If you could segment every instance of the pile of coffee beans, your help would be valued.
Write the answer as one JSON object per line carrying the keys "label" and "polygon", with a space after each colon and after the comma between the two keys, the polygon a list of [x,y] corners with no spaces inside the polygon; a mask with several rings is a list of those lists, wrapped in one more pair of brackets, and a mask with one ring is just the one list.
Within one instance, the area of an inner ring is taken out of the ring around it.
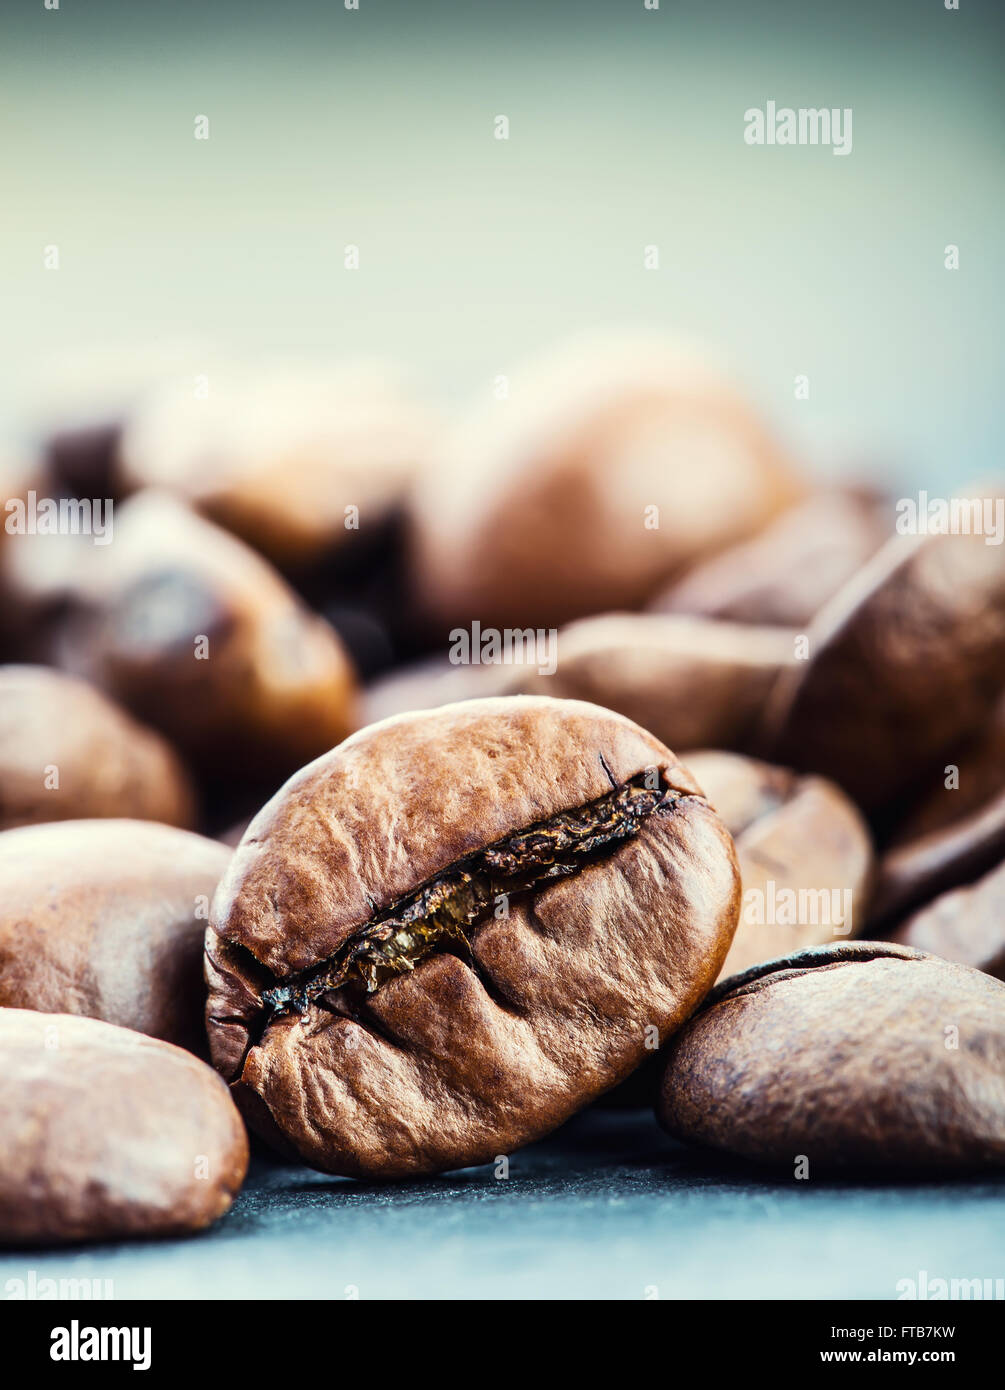
{"label": "pile of coffee beans", "polygon": [[334,1175],[388,1181],[497,1161],[595,1103],[651,1107],[654,1166],[666,1160],[656,1121],[679,1140],[803,1177],[847,1165],[948,1172],[1005,1162],[1005,488],[993,479],[921,504],[885,496],[872,478],[816,484],[727,378],[694,354],[660,340],[578,340],[525,365],[459,417],[429,405],[395,372],[376,366],[238,365],[210,376],[98,393],[115,411],[10,433],[0,465],[0,1243],[27,1245],[187,1233],[221,1218],[244,1182],[250,1141]]}

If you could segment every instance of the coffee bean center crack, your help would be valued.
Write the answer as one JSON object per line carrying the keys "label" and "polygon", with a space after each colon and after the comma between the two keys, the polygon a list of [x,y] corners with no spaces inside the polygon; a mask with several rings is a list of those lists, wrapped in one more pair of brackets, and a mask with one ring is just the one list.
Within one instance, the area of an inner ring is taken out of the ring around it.
{"label": "coffee bean center crack", "polygon": [[442,874],[378,914],[348,938],[338,951],[313,969],[261,992],[261,1002],[273,1015],[302,1014],[323,997],[347,986],[371,995],[388,980],[413,970],[417,963],[440,950],[470,955],[470,931],[497,905],[555,879],[571,876],[612,851],[617,844],[636,835],[644,821],[656,811],[668,809],[682,795],[670,789],[659,775],[651,771],[630,780],[598,800],[561,813],[493,843],[448,867]]}

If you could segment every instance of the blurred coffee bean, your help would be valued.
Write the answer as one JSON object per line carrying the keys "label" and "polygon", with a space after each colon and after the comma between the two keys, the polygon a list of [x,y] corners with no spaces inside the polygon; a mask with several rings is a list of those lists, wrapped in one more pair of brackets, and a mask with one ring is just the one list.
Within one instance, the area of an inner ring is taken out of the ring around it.
{"label": "blurred coffee bean", "polygon": [[895,846],[906,845],[934,832],[946,829],[990,805],[1005,791],[1005,668],[1001,675],[1003,691],[987,724],[949,759],[926,784],[920,786],[907,813],[900,822],[892,842]]}
{"label": "blurred coffee bean", "polygon": [[793,660],[794,635],[783,629],[756,627],[681,616],[646,614],[617,614],[582,620],[558,632],[556,672],[542,675],[534,666],[513,667],[512,691],[587,700],[627,716],[674,749],[702,747],[744,748],[780,672]]}
{"label": "blurred coffee bean", "polygon": [[46,467],[51,495],[82,498],[111,497],[117,500],[124,494],[116,455],[124,423],[137,404],[157,383],[187,371],[191,382],[212,369],[217,356],[205,341],[158,340],[127,344],[90,344],[87,352],[56,353],[42,365],[18,406],[21,426],[35,442]]}
{"label": "blurred coffee bean", "polygon": [[436,633],[477,618],[486,625],[554,626],[580,615],[641,606],[659,587],[713,551],[753,534],[803,491],[790,466],[756,414],[707,364],[663,341],[572,343],[512,376],[507,399],[494,399],[471,413],[442,444],[433,467],[420,478],[412,501],[411,581],[419,607]]}
{"label": "blurred coffee bean", "polygon": [[360,549],[400,503],[414,472],[428,456],[435,427],[433,418],[386,369],[365,364],[324,367],[293,364],[215,372],[204,395],[198,395],[191,380],[173,383],[152,394],[131,417],[119,447],[122,476],[128,488],[152,487],[175,492],[206,516],[244,539],[283,569],[300,569],[328,556]]}
{"label": "blurred coffee bean", "polygon": [[142,726],[100,692],[77,678],[39,666],[0,665],[0,831],[20,825],[101,817],[124,817],[190,828],[195,822],[195,796],[189,775],[168,743],[156,732]]}
{"label": "blurred coffee bean", "polygon": [[977,534],[893,536],[873,559],[819,612],[808,630],[808,659],[791,664],[779,680],[767,710],[763,751],[771,760],[829,776],[869,810],[888,805],[930,773],[938,758],[984,724],[1000,695],[1005,668],[1005,550]]}
{"label": "blurred coffee bean", "polygon": [[17,445],[2,439],[0,443],[0,660],[25,659],[34,654],[37,632],[33,618],[18,601],[17,587],[11,573],[12,560],[27,538],[19,534],[19,512],[26,507],[30,492],[42,486],[43,473],[38,462]]}
{"label": "blurred coffee bean", "polygon": [[90,1016],[171,1042],[203,1056],[208,1052],[204,1021],[203,943],[211,898],[232,854],[216,841],[168,826],[124,819],[97,821],[82,820],[26,827],[0,833],[0,1006]]}
{"label": "blurred coffee bean", "polygon": [[857,808],[834,784],[815,776],[805,776],[738,755],[719,751],[700,751],[683,755],[685,763],[734,838],[741,872],[743,895],[738,929],[719,976],[725,978],[760,962],[859,933],[864,922],[874,864],[870,832]]}
{"label": "blurred coffee bean", "polygon": [[954,889],[934,899],[899,926],[892,936],[895,941],[983,971],[1005,980],[1005,859],[992,870],[970,886]]}
{"label": "blurred coffee bean", "polygon": [[893,514],[884,515],[878,495],[850,488],[818,492],[785,511],[754,538],[730,548],[700,564],[649,604],[653,611],[692,614],[730,621],[803,628],[835,593],[873,555],[892,532]]}
{"label": "blurred coffee bean", "polygon": [[265,780],[284,775],[341,741],[354,723],[354,677],[349,660],[330,626],[305,608],[277,573],[248,547],[165,494],[138,493],[117,510],[114,544],[84,552],[77,612],[66,622],[62,662],[87,674],[139,716],[163,731],[204,771],[220,771],[239,780]]}
{"label": "blurred coffee bean", "polygon": [[464,700],[507,694],[519,679],[512,666],[453,664],[445,657],[434,657],[398,669],[367,686],[363,691],[361,723],[369,725],[396,714],[430,709]]}
{"label": "blurred coffee bean", "polygon": [[361,680],[369,680],[373,675],[383,672],[392,664],[394,651],[391,638],[385,626],[374,613],[361,606],[342,602],[329,602],[323,608],[322,615],[330,624],[340,639]]}
{"label": "blurred coffee bean", "polygon": [[934,830],[909,842],[893,846],[882,856],[871,916],[871,926],[887,928],[913,908],[933,898],[936,894],[971,881],[1005,855],[1005,791],[984,807],[941,830]]}
{"label": "blurred coffee bean", "polygon": [[248,1163],[247,1134],[224,1083],[206,1064],[179,1048],[94,1019],[17,1009],[0,1009],[0,1114],[0,1245],[31,1245],[183,1234],[206,1227],[228,1210],[243,1181]]}
{"label": "blurred coffee bean", "polygon": [[0,549],[0,630],[11,634],[19,656],[26,647],[47,651],[54,623],[70,604],[79,585],[82,557],[93,542],[90,538],[68,534],[10,534]]}
{"label": "blurred coffee bean", "polygon": [[658,1114],[664,1128],[677,1137],[764,1162],[809,1166],[796,1175],[812,1179],[815,1168],[855,1164],[937,1169],[1005,1165],[1005,986],[986,975],[894,944],[863,942],[815,949],[759,965],[716,986],[689,1024],[671,1040]]}
{"label": "blurred coffee bean", "polygon": [[883,856],[870,920],[873,927],[888,928],[907,913],[944,891],[971,882],[1005,857],[1005,699],[998,704],[990,725],[922,788]]}
{"label": "blurred coffee bean", "polygon": [[46,458],[56,494],[76,497],[116,497],[122,491],[117,482],[115,461],[122,426],[118,420],[104,420],[88,426],[73,427],[56,432],[46,443]]}
{"label": "blurred coffee bean", "polygon": [[0,545],[4,545],[12,531],[12,510],[7,505],[18,500],[24,501],[30,488],[38,482],[39,472],[38,464],[18,446],[5,440],[0,442],[0,511],[2,518],[0,529]]}

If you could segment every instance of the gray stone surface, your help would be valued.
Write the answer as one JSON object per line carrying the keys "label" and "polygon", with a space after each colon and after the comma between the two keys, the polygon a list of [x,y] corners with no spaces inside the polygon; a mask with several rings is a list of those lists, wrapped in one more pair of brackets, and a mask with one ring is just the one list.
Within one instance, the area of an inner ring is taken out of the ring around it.
{"label": "gray stone surface", "polygon": [[419,1182],[390,1186],[363,1185],[256,1157],[249,1181],[228,1218],[207,1234],[186,1240],[98,1247],[62,1252],[9,1252],[0,1258],[0,1297],[12,1277],[112,1279],[116,1298],[413,1298],[797,1298],[897,1298],[897,1282],[927,1271],[930,1278],[1005,1277],[1004,1175],[931,1182],[898,1177],[812,1178],[804,1183],[689,1151],[668,1140],[644,1113],[595,1111],[579,1117],[552,1138],[512,1156],[508,1179],[496,1179],[492,1165]]}

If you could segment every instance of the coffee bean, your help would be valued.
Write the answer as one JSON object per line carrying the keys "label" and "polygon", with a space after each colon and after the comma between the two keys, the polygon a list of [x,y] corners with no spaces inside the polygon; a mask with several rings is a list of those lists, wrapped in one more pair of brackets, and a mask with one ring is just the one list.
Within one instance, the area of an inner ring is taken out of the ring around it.
{"label": "coffee bean", "polygon": [[835,489],[818,492],[790,508],[751,539],[715,555],[694,568],[649,604],[652,611],[690,614],[736,622],[801,629],[878,549],[890,532],[889,519],[883,515],[878,496],[863,489]]}
{"label": "coffee bean", "polygon": [[121,420],[108,417],[88,423],[82,423],[55,431],[45,443],[46,463],[58,494],[79,497],[116,498],[120,491],[116,467],[116,459],[121,437]]}
{"label": "coffee bean", "polygon": [[[24,585],[18,572],[26,545],[40,538],[19,534],[16,520],[20,511],[26,508],[31,491],[47,495],[45,473],[37,461],[0,440],[0,573],[0,660],[6,662],[36,660],[43,654],[45,635],[41,630],[40,616],[34,596],[26,595]],[[53,538],[44,536],[45,543]]]}
{"label": "coffee bean", "polygon": [[985,809],[1005,791],[1005,669],[1002,673],[1003,694],[996,705],[988,723],[980,727],[966,743],[957,749],[925,784],[919,786],[907,813],[898,824],[892,843],[901,846],[948,828]]}
{"label": "coffee bean", "polygon": [[808,629],[808,660],[794,663],[781,676],[768,708],[763,752],[770,760],[828,776],[868,810],[889,804],[928,774],[943,754],[986,723],[1000,695],[1005,664],[1005,558],[1002,547],[986,544],[983,535],[896,536],[829,602]]}
{"label": "coffee bean", "polygon": [[40,666],[12,665],[0,667],[0,830],[39,822],[100,817],[125,817],[190,827],[195,818],[195,798],[190,778],[173,750],[157,733],[139,724],[109,699],[82,680]]}
{"label": "coffee bean", "polygon": [[519,673],[515,673],[512,666],[460,664],[452,664],[447,657],[433,657],[398,669],[366,687],[362,699],[363,722],[369,724],[397,714],[434,708],[472,698],[484,698],[511,692],[513,686],[519,682]]}
{"label": "coffee bean", "polygon": [[871,915],[872,928],[882,928],[884,934],[911,910],[950,889],[970,883],[1005,857],[1005,701],[1000,701],[990,725],[958,753],[953,753],[951,765],[941,768],[928,786],[920,789],[918,798],[902,822],[882,859]]}
{"label": "coffee bean", "polygon": [[802,491],[791,468],[755,413],[708,365],[660,340],[570,345],[511,374],[508,401],[488,400],[457,425],[417,484],[412,500],[411,588],[436,633],[478,618],[484,625],[551,627],[587,614],[640,606],[670,579],[711,552],[753,533]]}
{"label": "coffee bean", "polygon": [[895,941],[983,971],[1005,981],[1005,860],[973,884],[942,894],[901,924],[892,935]]}
{"label": "coffee bean", "polygon": [[[718,977],[726,978],[762,961],[860,932],[868,904],[873,870],[873,853],[869,831],[859,812],[838,788],[824,779],[802,775],[736,754],[718,751],[695,751],[681,756],[734,840],[743,884],[739,925]],[[661,1054],[647,1061],[623,1084],[600,1099],[601,1107],[633,1108],[653,1105],[666,1067]]]}
{"label": "coffee bean", "polygon": [[0,833],[0,1006],[91,1016],[206,1054],[202,949],[210,900],[232,856],[226,847],[203,837],[167,826],[130,820],[64,821]]}
{"label": "coffee bean", "polygon": [[[7,547],[13,533],[9,531],[7,523],[19,504],[23,506],[31,489],[37,488],[40,481],[41,471],[38,463],[28,456],[23,449],[16,447],[0,438],[0,509],[5,523],[0,526],[0,549]],[[10,509],[7,504],[14,504]]]}
{"label": "coffee bean", "polygon": [[743,888],[740,922],[720,976],[736,974],[759,962],[859,933],[865,920],[874,865],[870,832],[857,808],[833,783],[821,778],[799,774],[735,754],[713,751],[684,754],[684,761],[735,840]]}
{"label": "coffee bean", "polygon": [[692,1020],[672,1041],[657,1114],[672,1135],[745,1157],[794,1167],[801,1159],[808,1161],[810,1179],[816,1167],[856,1164],[934,1169],[1005,1164],[1005,985],[981,973],[894,944],[861,942],[815,949],[763,964],[719,984]]}
{"label": "coffee bean", "polygon": [[903,918],[907,912],[932,899],[941,892],[971,882],[1005,855],[1005,796],[1003,792],[981,810],[947,827],[890,849],[882,858],[871,916],[872,926],[886,930]]}
{"label": "coffee bean", "polygon": [[363,605],[335,602],[325,603],[323,615],[338,636],[360,678],[365,681],[372,676],[384,672],[394,664],[391,636],[374,612]]}
{"label": "coffee bean", "polygon": [[618,614],[582,620],[558,632],[556,672],[542,675],[533,666],[511,667],[510,691],[585,700],[613,709],[640,724],[672,748],[718,747],[743,748],[750,740],[770,692],[779,675],[794,658],[794,635],[782,629],[754,627],[679,616]]}
{"label": "coffee bean", "polygon": [[162,489],[176,493],[218,524],[236,533],[282,568],[298,569],[351,547],[384,522],[401,500],[414,472],[429,452],[435,421],[383,370],[339,366],[330,368],[298,366],[223,369],[215,373],[209,395],[197,398],[188,379],[151,394],[131,415],[120,448],[121,473],[128,487]]}
{"label": "coffee bean", "polygon": [[28,1245],[180,1234],[208,1227],[228,1210],[244,1178],[248,1160],[247,1136],[224,1086],[210,1068],[182,1049],[92,1019],[18,1009],[0,1009],[0,1114],[0,1245]]}
{"label": "coffee bean", "polygon": [[305,608],[275,571],[242,543],[165,495],[140,493],[117,511],[114,546],[90,549],[81,559],[80,611],[67,624],[63,662],[86,673],[139,716],[165,733],[206,771],[224,772],[235,779],[277,779],[338,742],[354,722],[354,679],[350,663],[331,628]]}
{"label": "coffee bean", "polygon": [[717,973],[735,927],[739,883],[731,840],[685,770],[654,737],[608,711],[576,702],[516,698],[471,701],[366,728],[291,779],[253,821],[217,894],[207,938],[208,1024],[212,1055],[253,1128],[318,1168],[358,1177],[403,1177],[484,1162],[548,1132],[633,1070],[693,1009]]}
{"label": "coffee bean", "polygon": [[118,457],[123,428],[130,415],[159,383],[182,372],[187,374],[188,393],[193,398],[196,372],[208,374],[207,379],[217,381],[217,363],[212,345],[205,340],[161,339],[117,345],[89,342],[87,353],[57,354],[46,361],[44,371],[31,374],[18,416],[30,438],[36,442],[47,471],[46,495],[120,499],[126,494]]}

